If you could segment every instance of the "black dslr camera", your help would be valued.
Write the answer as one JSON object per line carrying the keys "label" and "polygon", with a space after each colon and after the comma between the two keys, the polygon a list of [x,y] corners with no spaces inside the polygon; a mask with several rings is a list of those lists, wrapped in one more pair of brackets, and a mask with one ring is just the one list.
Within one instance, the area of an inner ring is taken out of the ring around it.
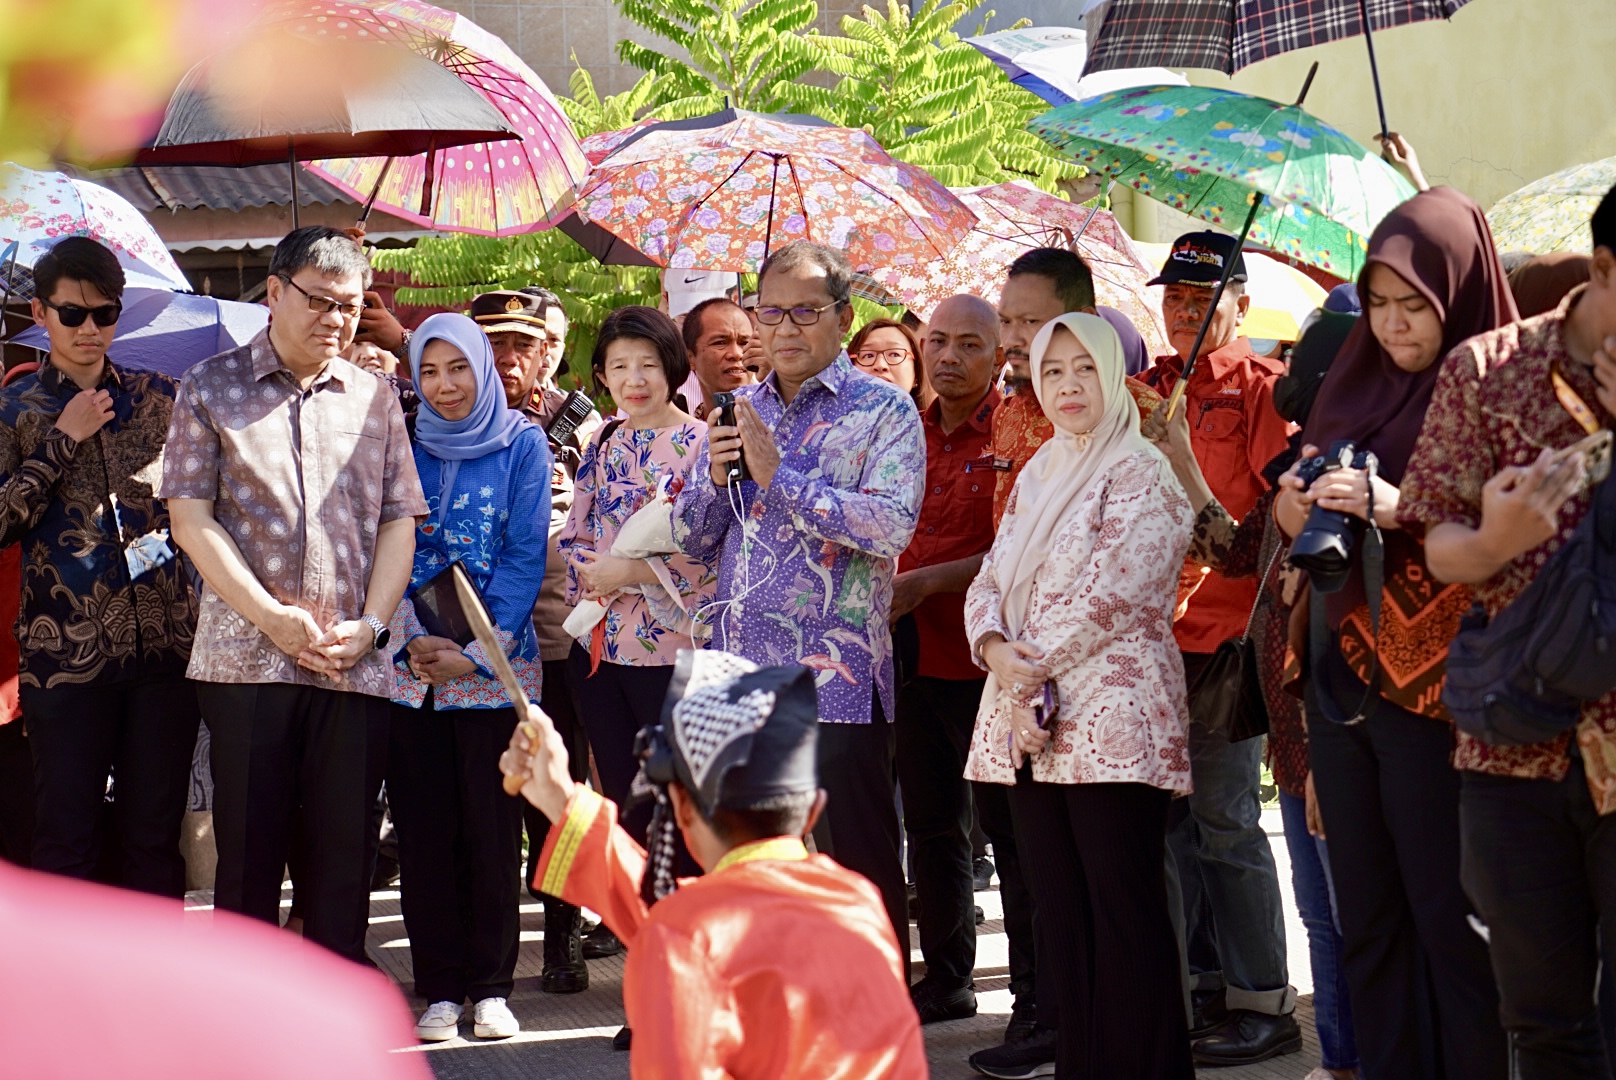
{"label": "black dslr camera", "polygon": [[[1307,572],[1315,590],[1323,594],[1338,591],[1345,585],[1351,563],[1355,538],[1355,520],[1351,515],[1314,505],[1303,529],[1294,540],[1287,555],[1291,564]],[[1349,468],[1376,471],[1379,463],[1372,452],[1358,452],[1353,442],[1344,439],[1332,445],[1328,453],[1301,461],[1297,474],[1308,489],[1321,477],[1335,470]]]}

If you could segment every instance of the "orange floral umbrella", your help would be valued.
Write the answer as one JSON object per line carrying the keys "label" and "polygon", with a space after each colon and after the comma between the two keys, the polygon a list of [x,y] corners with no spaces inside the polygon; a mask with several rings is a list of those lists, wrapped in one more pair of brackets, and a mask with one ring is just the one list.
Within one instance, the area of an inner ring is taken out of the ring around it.
{"label": "orange floral umbrella", "polygon": [[756,272],[769,251],[799,239],[815,240],[845,251],[859,270],[920,265],[946,255],[969,231],[976,219],[960,200],[919,167],[893,160],[866,132],[830,126],[817,118],[729,110],[706,117],[653,125],[627,138],[594,169],[581,188],[575,209],[582,223],[597,225],[631,245],[657,265],[691,269]]}
{"label": "orange floral umbrella", "polygon": [[1132,243],[1110,212],[1075,204],[1025,184],[1014,182],[954,192],[977,217],[977,224],[955,249],[942,258],[920,266],[886,268],[867,274],[869,282],[884,291],[889,302],[902,304],[924,320],[941,300],[957,293],[974,294],[996,303],[1009,265],[1020,255],[1033,248],[1051,246],[1075,250],[1093,270],[1098,303],[1120,310],[1139,329],[1152,356],[1169,352],[1160,321],[1158,305],[1144,283],[1155,273],[1133,252]]}

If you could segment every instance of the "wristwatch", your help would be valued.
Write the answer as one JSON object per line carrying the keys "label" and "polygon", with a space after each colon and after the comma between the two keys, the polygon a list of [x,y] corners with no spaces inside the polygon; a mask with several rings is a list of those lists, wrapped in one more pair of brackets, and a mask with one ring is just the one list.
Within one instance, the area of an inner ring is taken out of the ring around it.
{"label": "wristwatch", "polygon": [[367,613],[361,616],[360,621],[371,628],[373,632],[373,642],[372,649],[378,651],[384,649],[390,640],[390,628],[376,616]]}

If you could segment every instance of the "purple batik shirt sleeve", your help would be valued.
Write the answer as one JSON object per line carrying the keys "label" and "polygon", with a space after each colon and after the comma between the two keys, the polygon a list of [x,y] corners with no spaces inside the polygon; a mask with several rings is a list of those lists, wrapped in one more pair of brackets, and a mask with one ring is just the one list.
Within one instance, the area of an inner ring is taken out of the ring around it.
{"label": "purple batik shirt sleeve", "polygon": [[674,501],[672,525],[673,538],[683,552],[710,565],[717,565],[730,527],[736,523],[735,513],[726,499],[727,489],[720,489],[711,479],[710,460],[707,440],[703,439],[685,485]]}
{"label": "purple batik shirt sleeve", "polygon": [[915,531],[924,491],[926,460],[923,430],[908,403],[900,399],[880,407],[870,426],[882,436],[871,451],[857,488],[839,488],[820,476],[811,476],[781,463],[766,493],[770,502],[790,512],[807,532],[822,540],[874,556],[895,559],[907,548]]}

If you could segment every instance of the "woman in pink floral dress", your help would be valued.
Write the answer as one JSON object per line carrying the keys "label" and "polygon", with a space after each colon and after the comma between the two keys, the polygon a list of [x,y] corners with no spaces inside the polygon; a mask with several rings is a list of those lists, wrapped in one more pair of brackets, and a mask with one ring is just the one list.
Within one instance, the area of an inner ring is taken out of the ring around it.
{"label": "woman in pink floral dress", "polygon": [[1164,869],[1169,800],[1190,790],[1184,673],[1171,630],[1179,569],[1190,543],[1194,514],[1164,458],[1140,435],[1138,413],[1124,383],[1124,360],[1116,332],[1099,317],[1068,313],[1045,325],[1030,346],[1034,391],[1056,431],[1018,477],[996,540],[967,595],[967,632],[987,680],[966,766],[968,779],[1008,784],[1025,874],[1044,926],[1039,969],[1054,972],[1061,1025],[1056,1076],[1191,1078],[1193,1074]]}

